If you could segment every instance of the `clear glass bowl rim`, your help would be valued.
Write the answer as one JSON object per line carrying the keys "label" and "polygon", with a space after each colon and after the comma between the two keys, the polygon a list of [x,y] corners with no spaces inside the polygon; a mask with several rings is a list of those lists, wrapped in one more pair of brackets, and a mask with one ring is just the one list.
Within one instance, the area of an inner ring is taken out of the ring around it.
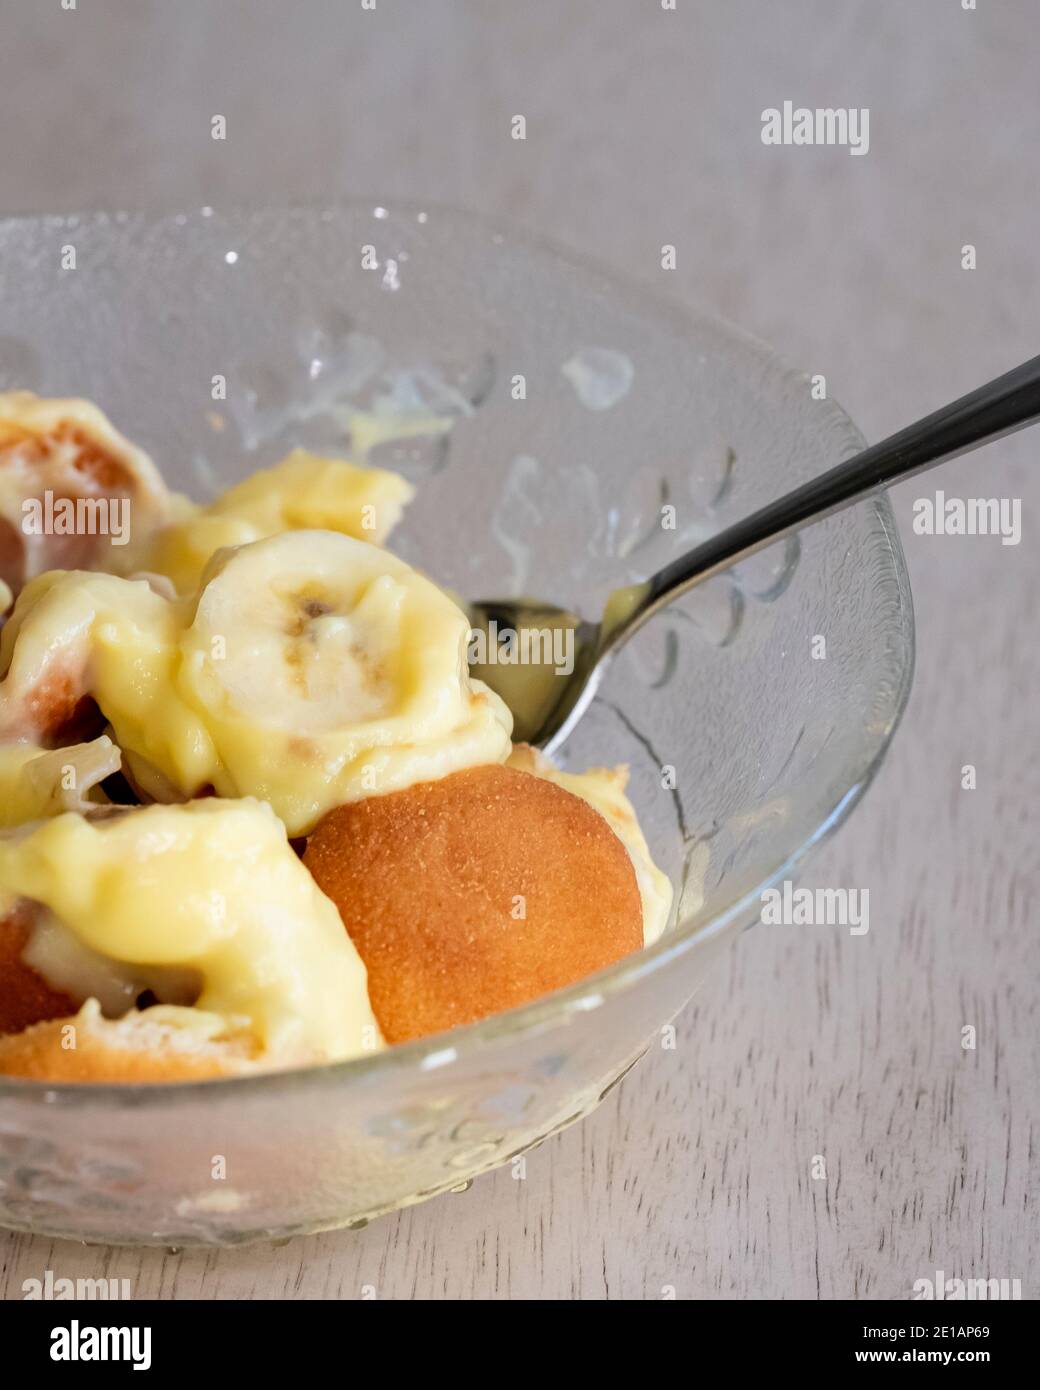
{"label": "clear glass bowl rim", "polygon": [[[147,1106],[162,1097],[165,1103],[192,1102],[207,1094],[224,1099],[247,1090],[253,1096],[262,1087],[269,1097],[280,1089],[332,1088],[404,1069],[445,1067],[492,1043],[538,1035],[596,1007],[705,944],[745,918],[763,892],[797,871],[805,857],[842,824],[874,779],[904,713],[912,684],[915,658],[914,617],[909,580],[892,509],[885,491],[856,505],[869,510],[880,542],[887,547],[887,560],[900,597],[898,616],[893,619],[895,659],[899,664],[889,716],[882,730],[867,743],[861,768],[830,810],[781,863],[731,904],[700,924],[670,931],[656,943],[568,987],[516,1008],[455,1029],[343,1061],[245,1076],[176,1083],[55,1083],[0,1077],[0,1098],[69,1109],[97,1105],[130,1109]],[[310,217],[382,207],[414,215],[432,211],[442,220],[453,219],[573,268],[617,300],[669,324],[675,332],[708,331],[725,338],[789,378],[803,376],[766,342],[714,315],[671,302],[635,278],[587,258],[539,234],[519,233],[501,219],[430,200],[352,197],[331,202],[296,202],[284,205],[239,202],[220,208],[220,215],[238,220],[273,214]],[[173,209],[156,213],[91,211],[5,217],[0,225],[42,221],[87,222],[100,226],[135,218],[156,227],[164,223],[179,225],[200,213]],[[838,402],[829,398],[833,418],[853,450],[865,447],[866,440]]]}

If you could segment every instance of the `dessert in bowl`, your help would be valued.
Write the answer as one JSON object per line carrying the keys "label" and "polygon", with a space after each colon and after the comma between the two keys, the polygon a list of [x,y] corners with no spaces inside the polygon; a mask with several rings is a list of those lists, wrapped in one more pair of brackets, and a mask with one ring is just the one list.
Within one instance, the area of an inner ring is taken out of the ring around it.
{"label": "dessert in bowl", "polygon": [[[510,709],[467,669],[471,630],[462,608],[430,580],[382,547],[413,489],[400,475],[298,450],[203,506],[167,494],[152,460],[125,442],[94,405],[18,392],[0,395],[0,477],[13,476],[25,496],[7,515],[11,610],[0,636],[0,800],[9,829],[0,839],[0,1073],[49,1081],[187,1080],[333,1062],[472,1022],[573,983],[658,938],[667,921],[672,888],[653,862],[624,789],[625,769],[567,775],[511,738]],[[117,535],[81,526],[92,500],[131,519]],[[50,568],[66,557],[74,534],[85,569]],[[40,531],[41,507],[56,523]]]}
{"label": "dessert in bowl", "polygon": [[[174,488],[207,500],[201,511],[173,497],[114,558],[78,554],[57,579],[40,545],[4,573],[19,595],[4,635],[8,748],[36,743],[24,796],[44,799],[7,832],[4,864],[20,964],[48,1016],[19,1028],[22,1074],[0,1082],[0,1221],[35,1229],[114,1240],[228,1241],[354,1222],[466,1181],[591,1109],[692,993],[715,946],[758,913],[758,894],[839,819],[868,781],[903,706],[912,655],[908,590],[886,503],[870,502],[691,595],[632,642],[554,768],[511,742],[506,708],[467,671],[461,594],[553,593],[575,608],[647,573],[679,546],[854,450],[859,439],[839,410],[739,334],[675,315],[580,265],[452,213],[356,207],[327,212],[7,224],[4,265],[32,263],[43,236],[79,237],[83,275],[14,284],[0,357],[1,386],[94,397],[135,445],[115,482],[154,503],[154,457]],[[169,854],[142,922],[139,868],[157,843]],[[808,643],[838,615],[828,663],[811,661]],[[96,958],[72,981],[68,932]],[[174,1061],[163,1079],[141,1071],[142,1056]],[[276,969],[292,932],[299,969]],[[60,677],[41,679],[57,651],[67,657]],[[114,479],[86,466],[95,495]],[[212,1178],[215,1153],[227,1156],[227,1178]]]}

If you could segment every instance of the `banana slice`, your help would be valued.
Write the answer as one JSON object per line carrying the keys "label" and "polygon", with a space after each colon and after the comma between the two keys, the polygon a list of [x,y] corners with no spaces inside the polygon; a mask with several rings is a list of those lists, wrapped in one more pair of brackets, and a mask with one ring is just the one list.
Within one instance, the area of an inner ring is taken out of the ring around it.
{"label": "banana slice", "polygon": [[179,688],[187,702],[202,713],[221,765],[212,782],[221,795],[257,795],[270,802],[294,835],[307,832],[332,806],[441,777],[471,765],[504,761],[510,751],[511,716],[501,700],[469,675],[466,653],[470,625],[465,615],[441,590],[402,561],[378,548],[330,531],[292,531],[217,556],[207,574],[192,623],[182,640]]}
{"label": "banana slice", "polygon": [[100,574],[51,572],[27,585],[0,637],[0,742],[64,743],[85,700],[110,725],[133,784],[156,801],[187,799],[209,789],[224,797],[255,796],[269,802],[294,836],[306,834],[326,811],[339,804],[441,777],[466,767],[504,761],[510,753],[511,715],[501,699],[470,676],[467,661],[468,619],[442,591],[402,561],[375,546],[329,531],[290,531],[216,555],[197,598],[169,600],[145,581]]}
{"label": "banana slice", "polygon": [[94,404],[78,399],[44,399],[26,391],[0,394],[0,579],[15,595],[31,577],[56,567],[117,568],[125,548],[170,519],[170,497],[151,459],[122,436]]}
{"label": "banana slice", "polygon": [[297,448],[275,467],[258,471],[205,507],[194,509],[152,537],[145,550],[133,553],[134,567],[168,576],[179,593],[194,592],[208,561],[218,549],[246,543],[289,530],[320,528],[338,532],[381,546],[414,494],[412,485],[395,473],[356,465],[348,460],[321,457]]}
{"label": "banana slice", "polygon": [[0,744],[0,828],[10,828],[70,811],[85,812],[106,800],[97,788],[102,780],[120,769],[120,751],[108,736],[102,736],[90,741],[48,751],[31,742]]}

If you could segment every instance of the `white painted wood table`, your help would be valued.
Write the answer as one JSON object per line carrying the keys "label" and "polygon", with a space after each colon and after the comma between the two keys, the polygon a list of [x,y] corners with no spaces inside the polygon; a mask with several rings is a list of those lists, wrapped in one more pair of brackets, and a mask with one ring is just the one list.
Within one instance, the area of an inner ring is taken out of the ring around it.
{"label": "white painted wood table", "polygon": [[[872,439],[1037,351],[1039,185],[1025,174],[1040,145],[1040,104],[1030,70],[1040,19],[1032,0],[963,10],[957,0],[792,0],[783,4],[580,0],[563,5],[379,1],[374,13],[324,0],[301,0],[288,27],[272,5],[94,1],[70,12],[24,0],[0,0],[0,127],[5,133],[0,212],[336,197],[357,192],[436,198],[498,213],[744,324],[827,382]],[[1021,497],[1023,540],[914,536],[909,522],[920,482],[895,492],[918,616],[918,672],[909,711],[888,761],[864,804],[814,863],[805,882],[870,886],[871,932],[860,939],[823,927],[745,933],[679,1025],[676,1051],[654,1051],[592,1117],[532,1153],[524,1182],[504,1172],[362,1230],[228,1252],[127,1252],[0,1234],[0,1294],[17,1299],[30,1276],[129,1276],[136,1296],[355,1298],[368,1283],[383,1297],[659,1297],[671,1285],[678,1297],[903,1297],[933,1272],[1022,1279],[1025,1296],[1039,1295],[1037,1193],[1040,1164],[1040,934],[1037,930],[1040,436],[1021,435],[950,467],[941,480],[948,495]],[[783,103],[870,108],[870,152],[762,145],[761,111]],[[678,267],[662,284],[658,248],[676,244]],[[227,116],[228,141],[209,140],[212,114]],[[509,140],[510,117],[526,115],[527,141]],[[961,790],[961,766],[977,767],[977,790]],[[811,1178],[812,1155],[826,1156],[827,1180]],[[961,269],[961,247],[976,246],[977,269]],[[963,1026],[977,1029],[976,1050],[961,1048]]]}

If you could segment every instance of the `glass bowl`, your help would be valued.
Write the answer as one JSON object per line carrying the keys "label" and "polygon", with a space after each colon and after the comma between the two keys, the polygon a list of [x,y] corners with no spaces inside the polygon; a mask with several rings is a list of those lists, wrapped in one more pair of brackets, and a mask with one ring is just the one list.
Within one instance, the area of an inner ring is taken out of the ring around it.
{"label": "glass bowl", "polygon": [[[154,456],[173,485],[203,498],[297,445],[343,450],[347,428],[365,432],[372,462],[402,470],[420,489],[391,547],[461,595],[533,593],[596,616],[609,589],[639,579],[701,536],[857,451],[863,440],[840,408],[756,341],[722,324],[682,313],[574,258],[441,207],[364,205],[222,214],[209,209],[157,219],[126,215],[22,219],[0,223],[0,387],[89,396]],[[870,781],[906,702],[913,664],[912,610],[904,562],[887,500],[866,501],[704,586],[644,629],[612,667],[601,694],[565,748],[566,767],[630,763],[632,795],[656,859],[677,884],[673,925],[660,943],[575,986],[485,1022],[342,1064],[253,1078],[167,1086],[49,1086],[23,1081],[0,1082],[0,1224],[50,1235],[105,1242],[222,1245],[355,1224],[462,1184],[592,1111],[696,990],[713,956],[738,929],[759,917],[761,890],[787,876],[844,817]]]}

